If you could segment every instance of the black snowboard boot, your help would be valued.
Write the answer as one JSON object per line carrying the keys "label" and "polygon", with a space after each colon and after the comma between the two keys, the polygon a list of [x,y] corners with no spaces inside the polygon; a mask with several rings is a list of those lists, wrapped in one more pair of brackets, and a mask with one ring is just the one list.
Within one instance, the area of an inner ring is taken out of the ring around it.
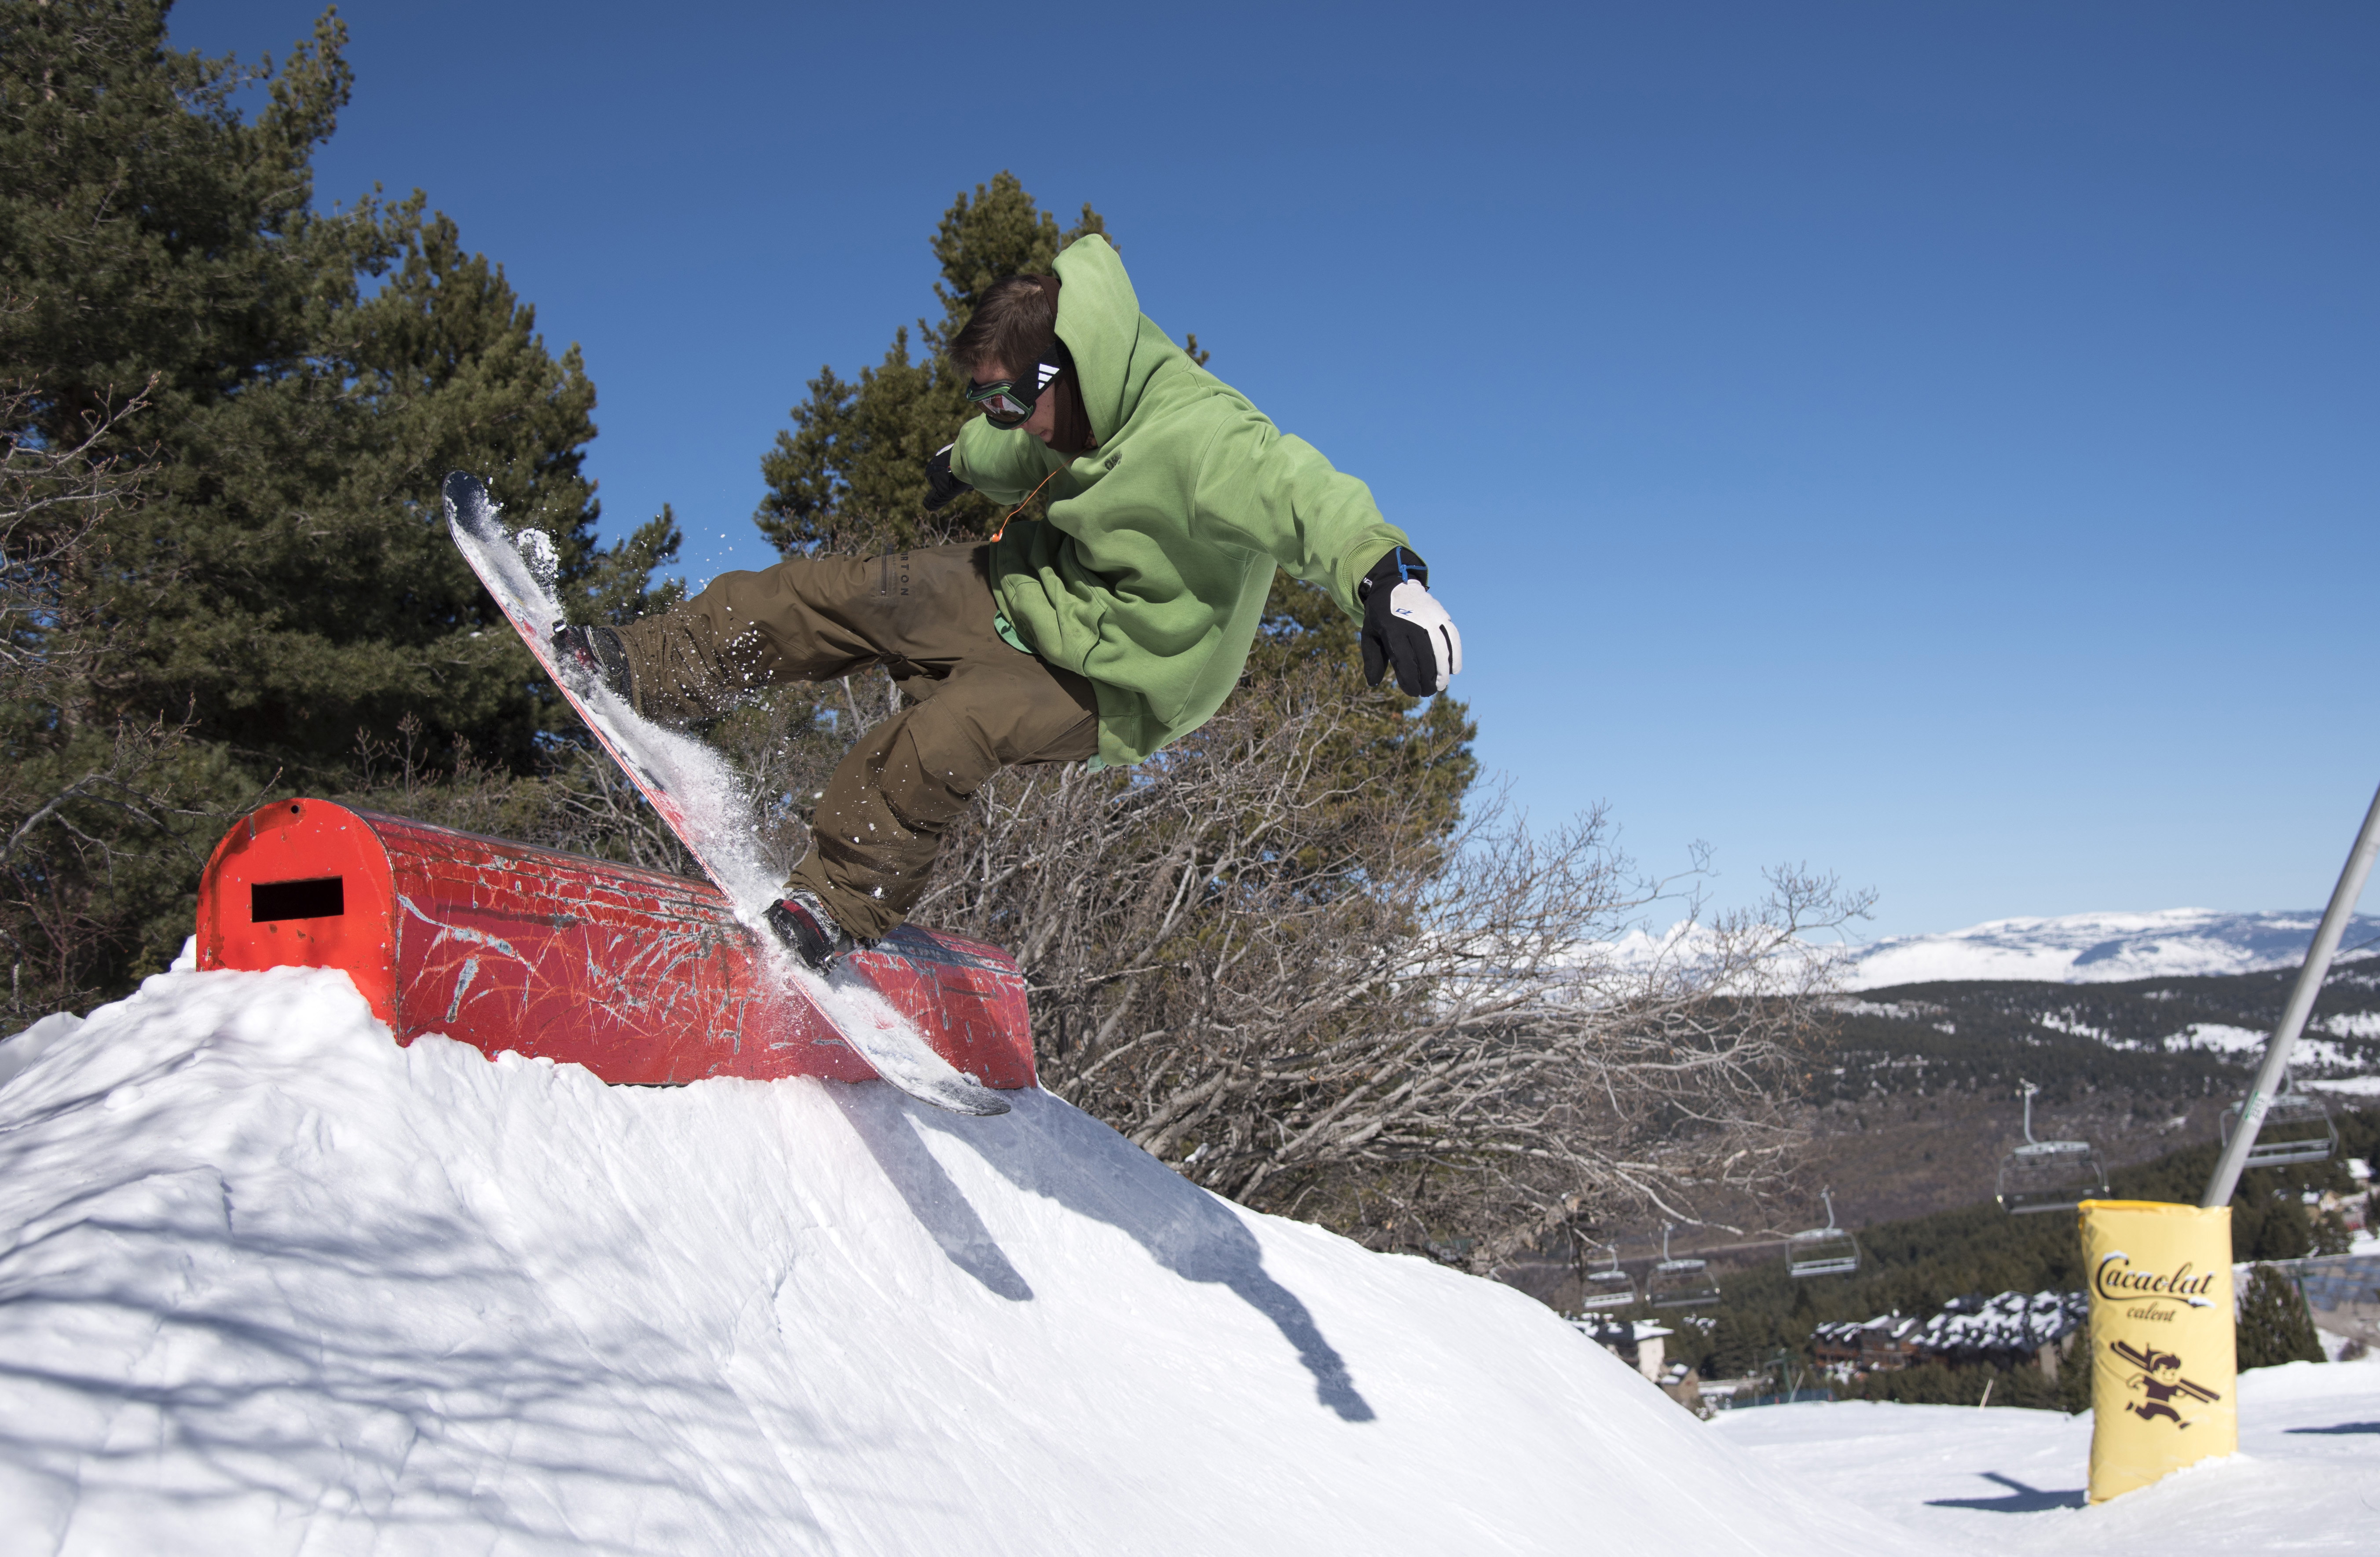
{"label": "black snowboard boot", "polygon": [[853,936],[837,923],[822,903],[808,891],[795,888],[768,909],[763,918],[776,936],[807,965],[822,975],[830,972],[837,961],[853,951],[866,949],[874,944]]}
{"label": "black snowboard boot", "polygon": [[573,681],[573,690],[583,694],[593,685],[602,685],[633,705],[630,667],[626,650],[618,632],[607,626],[586,627],[557,624],[552,633],[552,645],[559,670]]}

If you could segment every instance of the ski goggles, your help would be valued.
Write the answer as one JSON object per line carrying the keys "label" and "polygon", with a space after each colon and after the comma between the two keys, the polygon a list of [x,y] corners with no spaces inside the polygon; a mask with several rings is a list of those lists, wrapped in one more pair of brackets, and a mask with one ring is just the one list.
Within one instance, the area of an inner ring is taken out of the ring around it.
{"label": "ski goggles", "polygon": [[1011,429],[1022,424],[1033,412],[1039,396],[1063,370],[1063,361],[1044,360],[1035,364],[1030,376],[1001,380],[987,383],[971,383],[965,392],[966,401],[984,406],[987,419],[999,428]]}

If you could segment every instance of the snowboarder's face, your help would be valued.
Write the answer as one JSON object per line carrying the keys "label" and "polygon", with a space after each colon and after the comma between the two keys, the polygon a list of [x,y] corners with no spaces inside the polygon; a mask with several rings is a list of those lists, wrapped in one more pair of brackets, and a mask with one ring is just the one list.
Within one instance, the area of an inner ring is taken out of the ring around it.
{"label": "snowboarder's face", "polygon": [[[1048,443],[1054,433],[1055,395],[1044,392],[1036,401],[1030,414],[1021,425],[1022,429]],[[971,376],[978,384],[991,384],[1015,376],[1001,362],[988,360],[976,364]]]}

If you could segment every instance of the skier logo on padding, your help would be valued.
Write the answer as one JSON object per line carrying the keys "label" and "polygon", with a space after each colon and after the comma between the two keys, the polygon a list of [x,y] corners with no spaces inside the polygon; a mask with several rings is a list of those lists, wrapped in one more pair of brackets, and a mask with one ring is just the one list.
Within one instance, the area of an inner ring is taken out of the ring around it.
{"label": "skier logo on padding", "polygon": [[2185,1429],[2190,1425],[2173,1403],[2178,1395],[2208,1405],[2221,1399],[2219,1394],[2180,1376],[2181,1359],[2179,1355],[2152,1346],[2143,1351],[2122,1340],[2112,1341],[2109,1348],[2124,1361],[2142,1370],[2129,1382],[2128,1387],[2138,1389],[2147,1397],[2143,1401],[2127,1403],[2126,1409],[2146,1420],[2167,1418]]}

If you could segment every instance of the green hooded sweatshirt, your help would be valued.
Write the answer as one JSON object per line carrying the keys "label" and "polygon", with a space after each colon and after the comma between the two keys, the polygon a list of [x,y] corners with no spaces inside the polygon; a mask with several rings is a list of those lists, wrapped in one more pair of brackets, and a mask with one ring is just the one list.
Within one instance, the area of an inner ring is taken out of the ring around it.
{"label": "green hooded sweatshirt", "polygon": [[1094,682],[1099,706],[1099,761],[1133,765],[1210,718],[1237,683],[1257,631],[1275,566],[1327,589],[1343,610],[1360,619],[1356,585],[1379,557],[1409,538],[1383,520],[1364,482],[1336,471],[1310,443],[1283,434],[1244,396],[1199,367],[1141,311],[1115,249],[1096,234],[1073,243],[1054,262],[1062,283],[1056,332],[1068,348],[1097,448],[1070,461],[1020,428],[1003,431],[978,417],[965,425],[953,453],[953,473],[997,501],[1018,504],[1050,474],[1047,523],[1014,522],[991,553],[992,581],[1007,617],[1039,657]]}

